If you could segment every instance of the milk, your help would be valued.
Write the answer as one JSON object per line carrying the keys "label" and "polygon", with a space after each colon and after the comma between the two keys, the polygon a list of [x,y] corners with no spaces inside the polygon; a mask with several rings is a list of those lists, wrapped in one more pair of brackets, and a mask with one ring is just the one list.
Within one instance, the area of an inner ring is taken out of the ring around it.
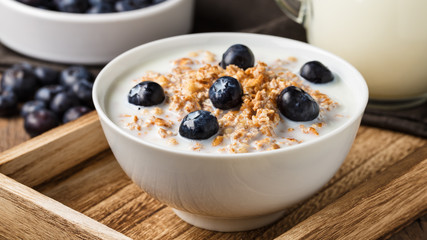
{"label": "milk", "polygon": [[396,100],[416,98],[427,94],[427,0],[313,0],[308,1],[305,22],[309,43],[330,51],[347,60],[361,72],[367,82],[370,94],[370,99],[379,100]]}
{"label": "milk", "polygon": [[[210,153],[226,153],[220,149],[230,143],[226,141],[220,146],[214,148],[211,144],[214,136],[207,140],[197,141],[184,138],[178,134],[178,129],[181,118],[177,113],[171,111],[165,103],[152,107],[140,107],[128,103],[127,96],[129,91],[137,82],[136,80],[148,72],[169,73],[172,67],[172,61],[183,57],[187,57],[189,53],[198,50],[207,50],[215,54],[217,57],[214,64],[218,64],[221,56],[228,46],[207,46],[201,49],[184,48],[155,57],[149,61],[129,71],[114,83],[109,90],[106,107],[106,111],[111,120],[126,131],[144,141],[165,147],[177,149],[185,151],[194,151],[194,146],[200,143],[203,147],[195,151]],[[280,123],[276,130],[277,136],[276,140],[278,141],[281,148],[290,147],[297,144],[302,143],[316,139],[322,136],[344,124],[353,113],[352,105],[356,105],[354,96],[348,85],[340,79],[340,76],[335,76],[335,80],[327,84],[313,84],[307,81],[303,83],[328,95],[339,105],[331,111],[322,112],[322,120],[325,124],[317,129],[319,136],[302,132],[301,125],[307,128],[311,127],[316,121],[306,122],[296,122],[286,119]],[[158,116],[176,122],[171,130],[173,136],[166,138],[159,137],[159,127],[155,126],[139,130],[129,128],[129,123],[133,121],[133,116],[138,116],[138,118],[150,119],[152,116],[156,116],[156,108],[161,108],[163,113]],[[289,57],[297,57],[298,61],[290,63],[287,67],[297,74],[302,65],[306,62],[312,60],[303,56],[288,55],[281,53],[277,53],[274,49],[264,48],[257,48],[251,47],[256,57],[256,61],[262,61],[268,64],[274,62],[279,58],[286,59]],[[172,142],[170,138],[176,139],[176,143]],[[332,71],[334,66],[329,66]],[[290,132],[289,129],[295,129]]]}

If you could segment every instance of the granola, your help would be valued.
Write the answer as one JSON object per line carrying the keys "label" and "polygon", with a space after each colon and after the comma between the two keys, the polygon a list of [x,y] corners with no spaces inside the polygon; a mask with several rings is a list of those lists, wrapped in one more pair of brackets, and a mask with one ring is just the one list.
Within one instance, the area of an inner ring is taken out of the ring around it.
{"label": "granola", "polygon": [[[225,70],[219,66],[215,54],[207,51],[191,52],[188,56],[173,61],[173,69],[168,73],[148,72],[134,82],[153,81],[161,85],[165,91],[166,99],[161,107],[140,109],[138,116],[126,113],[121,116],[125,123],[125,127],[133,131],[139,131],[142,137],[146,131],[156,127],[159,137],[171,145],[179,145],[181,140],[177,131],[180,122],[188,113],[198,110],[204,110],[209,111],[217,117],[220,128],[219,132],[208,141],[195,141],[190,148],[194,151],[202,151],[207,148],[208,144],[219,152],[232,153],[239,153],[272,150],[295,144],[303,142],[287,135],[297,131],[298,125],[290,127],[286,124],[287,120],[281,117],[276,105],[276,98],[285,87],[292,86],[297,86],[311,95],[318,102],[320,109],[319,117],[307,126],[303,125],[298,126],[303,134],[319,135],[318,129],[327,125],[324,119],[324,113],[336,108],[338,104],[327,95],[304,84],[298,76],[287,68],[288,65],[298,61],[294,56],[287,59],[280,59],[269,65],[259,60],[254,67],[245,70],[230,64]],[[241,106],[230,110],[221,110],[214,107],[209,99],[208,91],[212,83],[222,76],[230,76],[235,78],[241,83],[244,93]],[[178,116],[174,119],[171,112]]]}

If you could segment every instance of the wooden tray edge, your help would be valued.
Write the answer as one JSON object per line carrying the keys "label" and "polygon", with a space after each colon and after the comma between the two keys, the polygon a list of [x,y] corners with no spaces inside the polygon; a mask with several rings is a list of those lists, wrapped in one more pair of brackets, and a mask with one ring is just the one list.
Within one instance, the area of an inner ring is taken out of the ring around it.
{"label": "wooden tray edge", "polygon": [[82,214],[10,178],[0,173],[0,210],[2,213],[0,217],[2,224],[0,224],[0,232],[3,237],[26,239],[131,239],[124,235]]}
{"label": "wooden tray edge", "polygon": [[[31,187],[39,184],[82,162],[87,159],[103,151],[109,147],[101,128],[97,113],[94,111],[78,119],[58,127],[5,151],[0,154],[0,172],[25,185]],[[80,151],[75,151],[75,149],[80,149]]]}

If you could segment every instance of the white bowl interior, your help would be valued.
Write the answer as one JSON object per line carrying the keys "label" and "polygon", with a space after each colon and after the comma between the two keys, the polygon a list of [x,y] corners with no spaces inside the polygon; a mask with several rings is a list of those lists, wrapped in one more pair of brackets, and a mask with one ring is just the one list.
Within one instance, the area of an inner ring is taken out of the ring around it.
{"label": "white bowl interior", "polygon": [[[235,33],[205,33],[201,34],[193,34],[169,38],[142,45],[123,54],[108,64],[99,74],[94,87],[94,99],[99,113],[111,126],[134,140],[153,147],[158,148],[158,146],[142,140],[128,134],[109,119],[106,109],[106,97],[113,83],[124,76],[135,79],[142,75],[143,71],[136,69],[140,66],[159,59],[167,59],[172,60],[182,57],[183,52],[187,53],[197,50],[204,50],[217,51],[222,48],[224,52],[232,44],[240,43],[250,47],[254,53],[256,60],[261,60],[270,54],[280,55],[282,52],[284,57],[289,56],[299,56],[301,63],[311,60],[317,60],[332,68],[335,75],[340,76],[339,81],[343,81],[351,91],[353,96],[351,115],[346,123],[334,130],[313,141],[321,141],[321,139],[327,137],[344,128],[356,120],[363,112],[366,106],[368,93],[366,83],[358,71],[348,63],[337,56],[315,47],[302,42],[278,37],[257,34]],[[319,85],[315,88],[330,88],[331,86],[323,86]],[[342,98],[349,93],[342,92]],[[302,145],[309,144],[310,142],[299,144]],[[267,49],[273,49],[268,52],[264,51]],[[175,151],[168,148],[167,151]]]}

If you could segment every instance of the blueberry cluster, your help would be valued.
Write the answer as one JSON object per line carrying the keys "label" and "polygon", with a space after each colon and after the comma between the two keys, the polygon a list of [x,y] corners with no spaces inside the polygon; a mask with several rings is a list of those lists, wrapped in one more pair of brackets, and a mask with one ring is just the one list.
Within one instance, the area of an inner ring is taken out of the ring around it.
{"label": "blueberry cluster", "polygon": [[20,111],[20,115],[24,118],[24,127],[28,134],[33,137],[42,133],[59,125],[76,119],[92,110],[93,110],[92,91],[94,77],[84,66],[71,66],[61,71],[56,70],[45,66],[33,66],[27,63],[16,64],[5,70],[2,75],[0,89],[0,116],[13,116]]}
{"label": "blueberry cluster", "polygon": [[165,1],[167,0],[16,0],[22,3],[39,8],[49,10],[72,13],[86,13],[91,14],[108,13],[129,11],[143,8],[148,7]]}
{"label": "blueberry cluster", "polygon": [[[319,113],[319,106],[315,100],[305,91],[295,86],[291,86],[282,90],[276,100],[277,107],[281,114],[287,118],[294,121],[311,121],[318,117]],[[179,129],[179,134],[186,138],[197,140],[207,139],[216,134],[219,130],[219,126],[217,118],[210,112],[203,110],[197,110],[186,115],[181,122]],[[213,106],[219,109],[226,110],[232,109],[241,105],[243,94],[243,88],[238,80],[230,76],[222,76],[215,81],[211,86],[209,90],[209,98]],[[149,81],[144,81],[134,86],[128,93],[128,102],[135,105],[142,106],[152,106],[160,104],[165,100],[165,94],[163,88],[157,83]],[[240,44],[234,44],[223,55],[219,65],[224,69],[229,65],[234,65],[245,70],[254,66],[254,56],[252,52],[247,46]],[[326,83],[333,80],[333,75],[330,70],[318,61],[313,61],[305,63],[300,71],[300,75],[309,81],[315,83]]]}
{"label": "blueberry cluster", "polygon": [[[310,121],[315,119],[319,114],[320,109],[317,103],[308,93],[303,90],[295,86],[291,86],[286,88],[281,92],[277,98],[276,102],[279,109],[282,114],[289,119],[295,121]],[[317,84],[322,84],[327,83],[333,81],[334,77],[331,71],[319,61],[309,61],[302,66],[300,70],[300,75],[305,79],[310,82]]]}

